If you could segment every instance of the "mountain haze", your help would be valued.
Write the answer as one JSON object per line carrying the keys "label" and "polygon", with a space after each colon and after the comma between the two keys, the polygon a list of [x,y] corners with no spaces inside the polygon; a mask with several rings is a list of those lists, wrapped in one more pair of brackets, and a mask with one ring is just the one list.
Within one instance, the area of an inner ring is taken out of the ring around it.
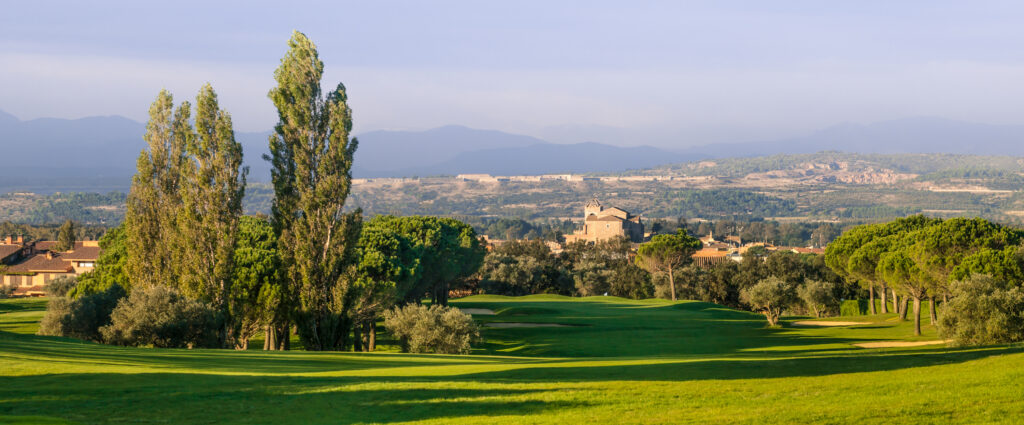
{"label": "mountain haze", "polygon": [[[462,173],[487,173],[497,175],[559,173],[614,172],[710,158],[841,151],[859,153],[941,153],[1024,156],[1024,126],[980,124],[936,118],[911,118],[867,124],[842,124],[790,139],[759,142],[708,145],[672,150],[646,146],[622,147],[596,143],[556,144],[534,137],[451,125],[423,131],[374,131],[360,134],[353,172],[355,177],[387,177],[451,175]],[[27,190],[40,192],[81,190],[98,191],[127,189],[139,153],[144,147],[145,124],[122,117],[114,116],[62,119],[47,118],[22,121],[0,110],[0,144],[3,154],[0,163],[0,191]],[[236,132],[236,138],[243,146],[246,165],[250,167],[250,181],[269,182],[269,164],[261,158],[267,151],[268,132]]]}
{"label": "mountain haze", "polygon": [[829,127],[803,136],[780,140],[759,142],[709,145],[687,149],[686,152],[700,152],[715,157],[810,153],[825,151],[841,151],[855,153],[942,153],[988,155],[1024,156],[1024,126],[983,124],[929,117],[917,117],[866,124],[847,123]]}

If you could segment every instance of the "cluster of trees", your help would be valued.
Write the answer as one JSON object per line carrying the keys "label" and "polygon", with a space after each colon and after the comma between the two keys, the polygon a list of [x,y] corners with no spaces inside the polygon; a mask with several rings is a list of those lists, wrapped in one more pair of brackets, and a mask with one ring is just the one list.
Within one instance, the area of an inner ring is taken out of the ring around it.
{"label": "cluster of trees", "polygon": [[630,242],[623,237],[593,244],[578,242],[566,245],[561,253],[554,255],[549,246],[540,240],[520,241],[509,241],[494,248],[485,258],[477,278],[478,288],[486,293],[509,295],[550,294],[589,296],[606,294],[637,299],[653,297],[654,289],[649,275],[629,260]]}
{"label": "cluster of trees", "polygon": [[702,190],[694,189],[690,190],[661,191],[652,200],[652,206],[646,213],[650,215],[664,217],[682,216],[695,217],[706,217],[710,214],[716,217],[736,219],[736,218],[792,216],[801,214],[795,201],[761,194],[753,191],[725,189],[710,189]]}
{"label": "cluster of trees", "polygon": [[713,233],[717,240],[729,236],[739,236],[743,242],[753,241],[766,242],[781,246],[805,246],[824,247],[840,234],[842,230],[839,225],[832,223],[798,222],[779,222],[767,220],[750,220],[744,221],[730,220],[698,221],[694,220],[688,221],[680,217],[674,220],[662,219],[655,219],[650,222],[651,230],[656,233],[675,233],[679,228],[686,229],[690,234],[703,236]]}
{"label": "cluster of trees", "polygon": [[279,122],[269,140],[274,194],[270,218],[241,215],[247,170],[242,167],[242,147],[235,141],[230,115],[219,108],[216,94],[208,84],[198,93],[194,117],[188,101],[176,107],[170,94],[163,90],[152,105],[145,138],[149,146],[140,154],[123,225],[108,232],[99,242],[103,250],[95,269],[67,288],[57,288],[40,332],[124,345],[151,345],[161,347],[196,347],[247,348],[249,339],[264,332],[264,349],[288,349],[291,334],[297,334],[306,350],[374,349],[377,318],[395,304],[418,303],[428,293],[435,305],[445,305],[452,285],[477,272],[485,253],[473,228],[455,219],[381,216],[363,224],[361,211],[345,209],[351,185],[351,163],[359,141],[350,137],[352,123],[344,86],[322,94],[320,81],[324,67],[311,40],[296,31],[275,75],[278,85],[268,94],[278,110]]}
{"label": "cluster of trees", "polygon": [[[902,319],[906,318],[908,301],[912,301],[915,334],[919,335],[921,331],[920,305],[923,300],[928,300],[931,307],[931,324],[938,324],[938,300],[945,305],[966,305],[976,301],[967,294],[979,292],[978,282],[970,283],[973,275],[985,275],[991,278],[989,286],[999,284],[1002,292],[1007,287],[1018,287],[1024,280],[1024,259],[1019,248],[1024,232],[979,218],[957,218],[942,220],[917,215],[885,223],[859,226],[847,231],[826,249],[825,262],[838,274],[850,282],[856,282],[868,290],[872,315],[876,313],[874,299],[876,292],[880,292],[883,301],[891,294],[896,311]],[[957,292],[964,298],[955,303],[946,302]],[[947,327],[945,331],[955,334],[960,331]],[[887,312],[887,304],[882,302],[882,313]]]}
{"label": "cluster of trees", "polygon": [[773,279],[783,282],[781,301],[772,303],[772,307],[821,316],[838,312],[840,300],[861,297],[863,290],[857,286],[844,283],[825,263],[822,255],[802,255],[784,251],[756,253],[749,251],[742,262],[726,261],[707,267],[699,267],[691,263],[690,256],[699,243],[695,238],[681,232],[662,236],[640,246],[635,259],[630,260],[630,243],[624,239],[614,239],[593,244],[577,243],[567,245],[561,253],[554,255],[543,241],[510,241],[495,248],[488,253],[478,276],[478,288],[486,293],[517,295],[547,293],[574,296],[610,295],[636,299],[656,297],[667,299],[695,299],[741,309],[765,311],[760,297],[744,297],[744,292],[766,280]]}
{"label": "cluster of trees", "polygon": [[0,236],[15,235],[19,235],[23,236],[25,240],[54,240],[58,239],[62,227],[67,227],[70,221],[75,241],[84,240],[95,240],[99,238],[108,231],[109,226],[97,225],[90,225],[75,221],[66,220],[59,224],[39,225],[23,224],[19,224],[9,221],[0,222]]}
{"label": "cluster of trees", "polygon": [[122,207],[126,199],[126,193],[113,191],[105,194],[79,192],[44,195],[16,193],[0,195],[0,210],[0,215],[16,222],[35,225],[42,225],[72,220],[79,223],[91,225],[108,225],[120,223],[124,212]]}

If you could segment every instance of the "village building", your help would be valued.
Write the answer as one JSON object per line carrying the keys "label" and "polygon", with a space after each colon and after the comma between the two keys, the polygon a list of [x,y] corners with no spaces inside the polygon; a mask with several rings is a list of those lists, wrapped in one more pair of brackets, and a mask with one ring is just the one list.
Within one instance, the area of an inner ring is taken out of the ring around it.
{"label": "village building", "polygon": [[0,262],[3,266],[0,276],[0,285],[13,288],[14,296],[45,296],[45,285],[52,280],[60,277],[80,275],[94,269],[96,261],[101,251],[98,241],[77,241],[73,249],[65,252],[58,252],[53,249],[56,241],[46,241],[26,242],[21,238],[6,237],[0,245]]}
{"label": "village building", "polygon": [[575,231],[570,235],[565,235],[565,243],[582,242],[592,243],[619,237],[626,237],[630,242],[639,243],[644,242],[644,227],[640,217],[616,207],[604,208],[597,199],[593,199],[584,206],[584,220],[582,228]]}

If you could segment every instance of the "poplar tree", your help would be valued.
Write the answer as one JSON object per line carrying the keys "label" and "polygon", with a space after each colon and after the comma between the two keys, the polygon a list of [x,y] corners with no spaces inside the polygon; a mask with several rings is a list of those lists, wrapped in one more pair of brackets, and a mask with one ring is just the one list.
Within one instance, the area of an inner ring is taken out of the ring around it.
{"label": "poplar tree", "polygon": [[176,224],[182,203],[179,190],[186,147],[193,136],[190,122],[190,104],[185,102],[174,112],[172,94],[162,89],[148,111],[150,116],[144,138],[148,147],[141,152],[137,161],[137,172],[133,178],[126,204],[125,227],[127,250],[126,268],[129,288],[156,284],[176,286],[177,282],[177,250],[173,240],[177,232]]}
{"label": "poplar tree", "polygon": [[289,41],[289,49],[275,72],[277,86],[268,94],[278,110],[279,120],[269,141],[275,199],[272,211],[275,228],[278,232],[282,261],[286,268],[285,278],[298,298],[294,317],[300,337],[308,350],[344,350],[350,326],[347,311],[353,301],[350,278],[345,272],[352,263],[353,252],[361,227],[361,212],[346,213],[343,209],[350,190],[352,160],[359,141],[350,138],[352,120],[344,85],[340,84],[324,96],[321,89],[323,66],[314,43],[297,30]]}
{"label": "poplar tree", "polygon": [[242,166],[243,154],[241,144],[236,143],[230,114],[219,108],[217,95],[210,85],[205,84],[196,98],[195,136],[187,139],[186,160],[183,164],[180,191],[182,209],[178,217],[178,228],[176,246],[180,251],[180,288],[188,297],[210,303],[221,315],[223,326],[220,332],[220,340],[225,347],[231,345],[236,333],[229,306],[234,265],[233,260],[248,168]]}

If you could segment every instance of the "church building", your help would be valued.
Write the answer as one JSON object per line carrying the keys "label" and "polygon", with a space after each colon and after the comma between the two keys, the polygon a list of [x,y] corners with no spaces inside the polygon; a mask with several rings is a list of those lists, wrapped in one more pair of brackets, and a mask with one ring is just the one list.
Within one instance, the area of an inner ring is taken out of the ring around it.
{"label": "church building", "polygon": [[622,236],[635,243],[643,243],[644,235],[644,227],[639,216],[633,215],[626,211],[616,207],[604,208],[596,198],[585,204],[584,213],[584,223],[582,229],[578,229],[572,235],[565,235],[565,243],[571,243],[579,241],[596,242]]}

